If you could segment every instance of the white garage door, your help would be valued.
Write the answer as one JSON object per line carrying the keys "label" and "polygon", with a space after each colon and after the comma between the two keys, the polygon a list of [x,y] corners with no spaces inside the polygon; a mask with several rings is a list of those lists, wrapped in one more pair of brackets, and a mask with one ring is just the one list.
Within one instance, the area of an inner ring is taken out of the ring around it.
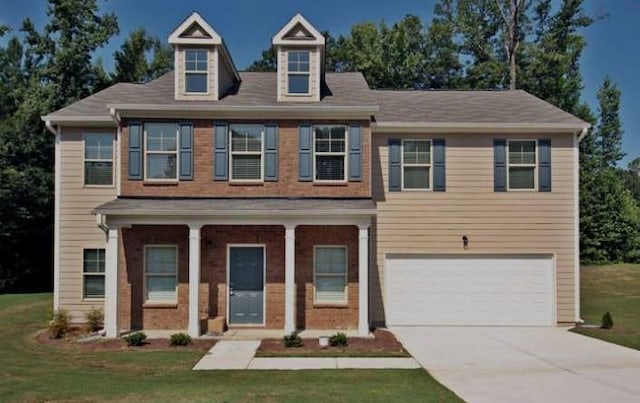
{"label": "white garage door", "polygon": [[458,256],[403,255],[388,257],[385,263],[385,314],[388,326],[410,325],[493,325],[548,326],[554,324],[555,310],[554,264],[551,256]]}

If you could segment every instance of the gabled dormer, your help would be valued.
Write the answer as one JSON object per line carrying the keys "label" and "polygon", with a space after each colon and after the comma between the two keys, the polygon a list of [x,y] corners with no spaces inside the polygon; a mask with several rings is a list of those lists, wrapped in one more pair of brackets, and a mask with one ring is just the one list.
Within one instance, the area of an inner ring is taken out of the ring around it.
{"label": "gabled dormer", "polygon": [[296,14],[272,39],[272,45],[274,46],[277,57],[277,97],[279,102],[293,102],[297,101],[308,102],[319,102],[321,97],[322,82],[324,75],[324,57],[325,39],[323,35],[300,14]]}
{"label": "gabled dormer", "polygon": [[220,100],[230,88],[240,81],[240,77],[222,38],[198,13],[194,12],[169,36],[169,42],[174,48],[175,100]]}

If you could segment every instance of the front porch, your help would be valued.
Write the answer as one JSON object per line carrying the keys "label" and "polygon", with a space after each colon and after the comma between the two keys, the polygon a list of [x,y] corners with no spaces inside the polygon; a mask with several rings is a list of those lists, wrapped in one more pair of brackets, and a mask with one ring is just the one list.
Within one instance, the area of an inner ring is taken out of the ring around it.
{"label": "front porch", "polygon": [[[344,204],[332,200],[280,201],[267,203],[269,209],[257,208],[255,200],[248,209],[246,204],[203,200],[197,205],[191,200],[136,200],[118,199],[96,209],[98,222],[107,234],[106,261],[105,328],[108,337],[118,337],[123,331],[181,329],[195,338],[207,332],[207,322],[213,319],[233,330],[272,330],[282,335],[297,330],[347,330],[366,337],[369,332],[369,222],[374,211],[370,200],[344,200]],[[175,269],[170,263],[175,258]]]}

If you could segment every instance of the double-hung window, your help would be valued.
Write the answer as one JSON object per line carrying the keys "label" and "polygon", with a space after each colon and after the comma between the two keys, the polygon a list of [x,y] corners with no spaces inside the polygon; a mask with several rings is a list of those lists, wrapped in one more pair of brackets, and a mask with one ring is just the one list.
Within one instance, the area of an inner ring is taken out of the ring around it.
{"label": "double-hung window", "polygon": [[144,262],[145,270],[145,279],[146,301],[153,302],[164,302],[175,303],[177,300],[177,277],[178,253],[177,246],[173,245],[147,245],[145,248],[145,258]]}
{"label": "double-hung window", "polygon": [[84,134],[84,184],[90,186],[113,186],[113,150],[114,136],[110,134]]}
{"label": "double-hung window", "polygon": [[178,125],[171,123],[151,123],[145,125],[145,139],[146,143],[145,147],[146,163],[145,175],[147,180],[177,180],[178,152]]}
{"label": "double-hung window", "polygon": [[537,186],[536,173],[536,165],[537,161],[536,154],[537,141],[533,140],[508,140],[508,190],[535,190]]}
{"label": "double-hung window", "polygon": [[315,181],[346,181],[346,176],[347,163],[346,154],[347,145],[346,136],[346,126],[323,126],[314,126],[314,141]]}
{"label": "double-hung window", "polygon": [[208,51],[201,49],[187,49],[185,52],[185,88],[187,93],[208,93]]}
{"label": "double-hung window", "polygon": [[105,249],[83,249],[83,299],[103,299],[105,295]]}
{"label": "double-hung window", "polygon": [[432,163],[431,140],[404,140],[402,143],[402,179],[403,189],[410,190],[429,190],[431,187],[431,171]]}
{"label": "double-hung window", "polygon": [[264,127],[261,125],[231,125],[230,129],[230,168],[232,181],[263,181],[263,149]]}
{"label": "double-hung window", "polygon": [[310,72],[310,51],[288,51],[288,94],[309,94]]}
{"label": "double-hung window", "polygon": [[324,304],[345,304],[347,301],[347,248],[344,246],[315,246],[314,267],[315,303]]}

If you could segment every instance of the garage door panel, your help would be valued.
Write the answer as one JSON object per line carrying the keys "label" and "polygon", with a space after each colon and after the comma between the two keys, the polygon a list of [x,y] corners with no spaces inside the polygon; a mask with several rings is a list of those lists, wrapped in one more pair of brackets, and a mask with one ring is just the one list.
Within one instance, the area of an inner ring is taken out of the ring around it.
{"label": "garage door panel", "polygon": [[385,264],[386,290],[385,305],[388,325],[552,325],[554,321],[554,286],[553,259],[547,256],[450,257],[405,256],[387,259]]}

